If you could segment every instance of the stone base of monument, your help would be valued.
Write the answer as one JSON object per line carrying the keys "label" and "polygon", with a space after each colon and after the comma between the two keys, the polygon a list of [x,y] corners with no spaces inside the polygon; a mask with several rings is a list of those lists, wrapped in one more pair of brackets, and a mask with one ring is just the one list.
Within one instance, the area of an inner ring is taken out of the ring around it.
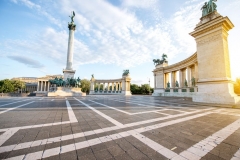
{"label": "stone base of monument", "polygon": [[154,94],[153,92],[152,96],[163,96],[163,94],[165,91],[165,89],[154,89]]}
{"label": "stone base of monument", "polygon": [[122,91],[122,94],[126,96],[131,96],[132,95],[131,91]]}
{"label": "stone base of monument", "polygon": [[57,90],[53,92],[48,92],[47,96],[50,97],[60,96],[64,97],[69,96],[86,96],[86,93],[83,93],[81,90],[81,88],[75,88],[61,87],[57,87]]}
{"label": "stone base of monument", "polygon": [[194,97],[193,95],[193,100],[194,102],[213,103],[222,104],[226,104],[234,106],[236,105],[240,105],[240,96],[236,95],[233,90],[233,84],[231,83],[209,83],[210,84],[206,83],[202,84],[198,84],[199,93],[198,91]]}

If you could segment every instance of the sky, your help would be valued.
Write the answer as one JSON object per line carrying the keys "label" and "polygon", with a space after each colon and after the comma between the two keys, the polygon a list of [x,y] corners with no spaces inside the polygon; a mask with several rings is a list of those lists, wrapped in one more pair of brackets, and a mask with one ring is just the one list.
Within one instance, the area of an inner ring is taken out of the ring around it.
{"label": "sky", "polygon": [[[0,30],[0,79],[19,77],[41,77],[47,75],[51,75],[62,74],[62,70],[66,67],[68,36],[68,23],[70,20],[69,16],[74,9],[76,15],[74,20],[76,25],[74,48],[74,58],[73,67],[76,71],[75,77],[90,79],[92,74],[98,79],[117,79],[122,76],[123,70],[129,69],[133,84],[145,84],[150,82],[153,87],[153,71],[155,67],[152,61],[154,59],[160,59],[163,53],[167,54],[169,65],[176,63],[190,56],[196,52],[196,44],[194,38],[188,34],[193,31],[201,16],[201,8],[206,0],[107,0],[36,0],[0,0],[0,17],[1,21]],[[219,0],[217,10],[223,16],[228,16],[235,26],[229,33],[229,47],[232,78],[240,77],[240,41],[239,37],[240,33],[240,0]]]}

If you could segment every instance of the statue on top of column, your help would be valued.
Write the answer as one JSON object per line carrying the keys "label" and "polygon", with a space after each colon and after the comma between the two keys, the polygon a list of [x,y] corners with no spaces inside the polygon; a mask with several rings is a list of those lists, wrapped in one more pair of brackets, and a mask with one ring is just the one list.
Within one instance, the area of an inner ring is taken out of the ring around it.
{"label": "statue on top of column", "polygon": [[167,60],[168,56],[167,55],[163,53],[162,55],[162,59],[161,60],[159,59],[153,59],[154,65],[159,65],[165,63],[167,63]]}
{"label": "statue on top of column", "polygon": [[202,11],[202,17],[203,17],[209,14],[210,13],[214,12],[215,10],[216,12],[217,5],[214,3],[218,1],[217,0],[209,0],[208,4],[206,1],[205,3],[201,9]]}
{"label": "statue on top of column", "polygon": [[71,18],[71,22],[73,25],[74,21],[75,13],[74,10],[71,14],[71,16],[68,16]]}

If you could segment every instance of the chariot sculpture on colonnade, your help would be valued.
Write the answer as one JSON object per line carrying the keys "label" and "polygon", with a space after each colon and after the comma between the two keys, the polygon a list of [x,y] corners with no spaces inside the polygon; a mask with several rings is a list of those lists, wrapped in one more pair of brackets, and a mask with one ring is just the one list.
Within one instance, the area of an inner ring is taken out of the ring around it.
{"label": "chariot sculpture on colonnade", "polygon": [[160,59],[153,59],[154,65],[159,65],[165,63],[167,63],[167,60],[168,56],[167,55],[163,53],[161,61]]}

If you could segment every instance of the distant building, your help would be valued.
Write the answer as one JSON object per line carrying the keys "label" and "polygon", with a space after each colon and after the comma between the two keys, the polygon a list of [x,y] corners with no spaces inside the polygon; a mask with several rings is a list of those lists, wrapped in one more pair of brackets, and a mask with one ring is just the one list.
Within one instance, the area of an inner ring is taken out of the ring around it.
{"label": "distant building", "polygon": [[23,93],[27,92],[31,93],[39,91],[37,92],[48,92],[50,87],[50,82],[49,84],[48,80],[53,79],[57,77],[58,78],[62,77],[63,79],[63,76],[61,75],[47,75],[44,77],[17,77],[10,79],[13,80],[18,80],[22,82],[24,82],[26,87],[22,89],[20,89],[19,88],[18,93]]}

